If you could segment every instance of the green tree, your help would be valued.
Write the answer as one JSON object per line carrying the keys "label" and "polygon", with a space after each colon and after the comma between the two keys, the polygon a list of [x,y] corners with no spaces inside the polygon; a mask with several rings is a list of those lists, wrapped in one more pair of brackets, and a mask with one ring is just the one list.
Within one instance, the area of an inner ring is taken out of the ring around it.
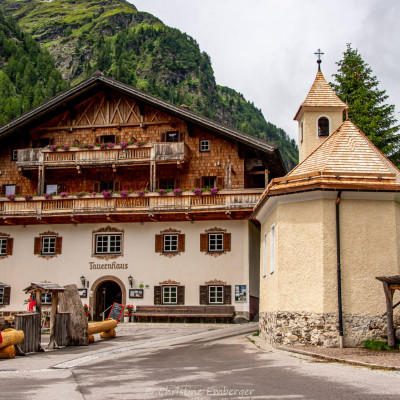
{"label": "green tree", "polygon": [[386,91],[379,88],[379,82],[369,66],[362,58],[357,49],[352,49],[351,44],[347,44],[347,48],[343,55],[343,59],[336,63],[338,66],[338,72],[333,75],[335,82],[330,84],[341,99],[349,105],[348,115],[350,120],[356,124],[368,137],[374,144],[378,148],[387,156],[399,167],[400,165],[400,136],[398,132],[400,128],[395,117],[395,105],[390,105],[385,103],[388,98]]}

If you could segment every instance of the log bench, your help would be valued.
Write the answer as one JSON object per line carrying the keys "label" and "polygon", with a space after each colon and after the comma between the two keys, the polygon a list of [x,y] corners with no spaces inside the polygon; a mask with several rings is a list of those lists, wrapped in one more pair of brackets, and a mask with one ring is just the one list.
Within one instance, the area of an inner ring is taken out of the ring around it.
{"label": "log bench", "polygon": [[188,321],[188,319],[199,318],[202,323],[205,318],[217,320],[218,319],[226,320],[227,322],[231,322],[234,316],[235,312],[234,306],[218,305],[190,306],[178,305],[159,305],[155,306],[136,306],[136,310],[133,315],[139,323],[142,318],[150,319],[151,323],[155,319],[166,318],[169,323],[172,318],[177,318],[184,319],[184,323]]}

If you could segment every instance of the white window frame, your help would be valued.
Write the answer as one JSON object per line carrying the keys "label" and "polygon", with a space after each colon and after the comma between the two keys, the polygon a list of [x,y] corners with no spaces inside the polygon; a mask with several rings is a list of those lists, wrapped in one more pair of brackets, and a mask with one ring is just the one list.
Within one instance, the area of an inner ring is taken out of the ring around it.
{"label": "white window frame", "polygon": [[5,256],[7,252],[7,245],[8,237],[0,237],[0,256]]}
{"label": "white window frame", "polygon": [[275,263],[276,257],[275,253],[276,247],[276,237],[275,224],[272,224],[270,228],[270,274],[272,275],[275,271]]}
{"label": "white window frame", "polygon": [[[224,304],[224,286],[219,285],[217,286],[209,286],[209,291],[208,289],[209,295],[209,303],[212,304]],[[211,294],[212,290],[214,292],[212,296],[212,292]],[[212,300],[212,298],[213,296],[214,300]],[[220,300],[220,301],[217,300],[221,299]]]}
{"label": "white window frame", "polygon": [[[329,137],[331,135],[332,131],[332,125],[331,118],[327,115],[319,115],[316,119],[316,137],[319,139],[325,139]],[[328,119],[329,123],[329,127],[328,136],[320,136],[319,133],[319,121],[321,118],[325,118]]]}
{"label": "white window frame", "polygon": [[[94,239],[94,254],[97,255],[122,255],[122,251],[123,241],[122,233],[96,233]],[[114,237],[119,237],[120,242],[119,243],[119,251],[111,251],[111,238]],[[104,252],[103,250],[99,251],[98,246],[98,242],[100,237],[107,237],[107,239],[106,246],[102,245],[101,248],[106,247],[106,249]]]}
{"label": "white window frame", "polygon": [[263,277],[265,278],[267,274],[267,234],[265,231],[264,235],[263,248]]}
{"label": "white window frame", "polygon": [[[220,232],[215,232],[213,233],[209,233],[208,236],[208,251],[211,252],[223,252],[224,250],[224,233]],[[218,243],[218,240],[221,240],[221,243]],[[215,240],[215,244],[212,245],[212,241],[213,243]],[[222,239],[218,239],[220,235]],[[214,247],[216,248],[212,249],[212,246]]]}
{"label": "white window frame", "polygon": [[52,304],[52,293],[41,293],[41,304],[44,305],[48,305]]}
{"label": "white window frame", "polygon": [[3,305],[4,303],[4,287],[0,287],[0,305]]}
{"label": "white window frame", "polygon": [[210,140],[200,140],[199,149],[200,152],[209,152],[210,150]]}
{"label": "white window frame", "polygon": [[18,149],[13,149],[12,152],[12,161],[18,161]]}
{"label": "white window frame", "polygon": [[164,234],[163,237],[163,252],[166,253],[177,253],[178,251],[178,234]]}
{"label": "white window frame", "polygon": [[4,190],[5,196],[10,195],[15,195],[16,189],[16,185],[12,185],[12,184],[10,185],[4,185]]}
{"label": "white window frame", "polygon": [[[162,303],[165,304],[177,304],[178,302],[178,286],[162,286]],[[175,301],[171,301],[171,300],[173,293],[172,294],[172,289],[176,290],[175,291]]]}
{"label": "white window frame", "polygon": [[[41,236],[41,254],[46,255],[53,255],[55,254],[56,246],[56,236]],[[50,243],[53,242],[55,243]],[[53,247],[53,251],[52,249]]]}
{"label": "white window frame", "polygon": [[[53,193],[57,194],[58,190],[58,184],[46,184],[46,194],[53,194]],[[54,189],[55,187],[55,190],[51,190],[51,188]]]}

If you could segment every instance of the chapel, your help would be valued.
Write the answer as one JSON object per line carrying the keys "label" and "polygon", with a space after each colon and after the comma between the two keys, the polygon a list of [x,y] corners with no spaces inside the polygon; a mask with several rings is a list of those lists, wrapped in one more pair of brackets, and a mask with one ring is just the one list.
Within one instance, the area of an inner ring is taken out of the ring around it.
{"label": "chapel", "polygon": [[400,172],[346,116],[347,105],[338,98],[319,70],[305,100],[300,106],[294,118],[298,123],[300,163],[286,175],[271,181],[255,207],[251,218],[261,224],[260,289],[260,333],[269,343],[282,344],[326,346],[330,347],[357,346],[367,339],[378,339],[386,336],[385,297],[381,283],[375,277],[399,275],[400,250]]}

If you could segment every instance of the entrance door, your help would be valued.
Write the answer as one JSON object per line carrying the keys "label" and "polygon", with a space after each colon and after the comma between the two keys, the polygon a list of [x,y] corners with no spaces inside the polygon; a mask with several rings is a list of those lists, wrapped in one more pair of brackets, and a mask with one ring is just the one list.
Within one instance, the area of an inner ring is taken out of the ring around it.
{"label": "entrance door", "polygon": [[[96,301],[95,308],[95,317],[94,315],[95,320],[101,320],[102,318],[100,314],[109,307],[115,302],[121,304],[122,300],[122,292],[120,286],[116,282],[112,281],[105,281],[100,284],[96,291],[95,297]],[[107,317],[110,311],[109,309],[104,316]]]}

